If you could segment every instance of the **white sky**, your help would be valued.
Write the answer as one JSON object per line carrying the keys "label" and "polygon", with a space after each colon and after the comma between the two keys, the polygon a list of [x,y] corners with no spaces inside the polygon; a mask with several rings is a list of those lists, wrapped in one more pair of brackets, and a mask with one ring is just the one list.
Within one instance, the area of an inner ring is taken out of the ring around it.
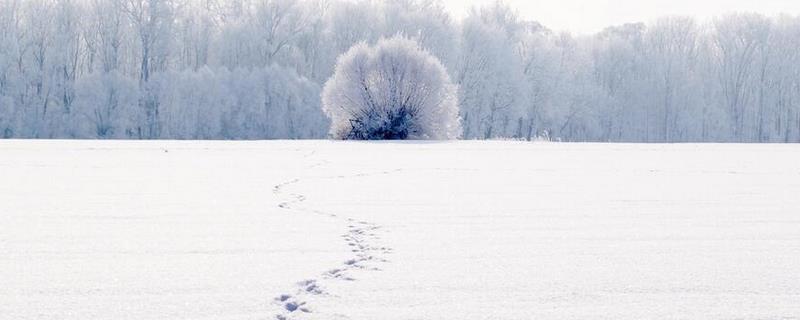
{"label": "white sky", "polygon": [[[510,5],[518,10],[523,17],[538,21],[550,28],[558,31],[563,30],[584,34],[597,32],[608,26],[631,22],[646,22],[665,15],[688,15],[703,19],[732,12],[757,12],[769,15],[776,15],[780,13],[787,13],[793,15],[800,15],[800,0],[504,0]],[[463,17],[471,6],[495,2],[492,0],[443,0],[445,4],[456,17]]]}

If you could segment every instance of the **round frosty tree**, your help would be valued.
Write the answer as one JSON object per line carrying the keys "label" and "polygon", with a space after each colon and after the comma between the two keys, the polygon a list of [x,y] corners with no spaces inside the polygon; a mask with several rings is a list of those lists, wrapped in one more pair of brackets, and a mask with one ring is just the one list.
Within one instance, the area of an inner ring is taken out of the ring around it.
{"label": "round frosty tree", "polygon": [[352,140],[445,140],[458,138],[462,132],[458,115],[457,88],[451,81],[445,69],[439,60],[418,46],[417,42],[398,36],[390,39],[382,39],[373,47],[363,43],[356,45],[339,58],[334,75],[326,83],[322,96],[324,112],[332,119],[331,134],[334,138]]}

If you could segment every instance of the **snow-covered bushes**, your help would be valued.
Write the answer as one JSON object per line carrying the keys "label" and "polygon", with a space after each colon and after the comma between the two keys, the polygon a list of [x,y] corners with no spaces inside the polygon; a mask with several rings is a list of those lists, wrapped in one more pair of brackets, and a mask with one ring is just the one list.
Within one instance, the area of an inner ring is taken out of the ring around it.
{"label": "snow-covered bushes", "polygon": [[304,139],[324,137],[327,120],[319,107],[320,87],[288,68],[274,65],[261,68],[229,70],[223,67],[214,69],[205,67],[197,71],[187,70],[179,73],[169,72],[154,74],[151,83],[159,83],[156,98],[159,104],[159,123],[163,126],[160,136],[178,139],[212,139],[216,138],[244,140],[261,139]]}
{"label": "snow-covered bushes", "polygon": [[363,43],[357,44],[339,58],[334,75],[326,83],[322,96],[323,110],[332,119],[331,134],[336,139],[366,140],[445,140],[458,138],[462,131],[458,115],[457,88],[451,81],[444,67],[438,59],[419,47],[417,43],[402,36],[387,39],[381,39],[374,47]]}
{"label": "snow-covered bushes", "polygon": [[14,113],[14,103],[12,98],[0,95],[0,138],[9,138],[13,137],[13,122],[12,124]]}
{"label": "snow-covered bushes", "polygon": [[86,138],[128,138],[134,124],[138,106],[139,91],[137,83],[116,71],[106,73],[100,72],[86,75],[76,83],[75,122],[82,125],[74,129],[75,137]]}

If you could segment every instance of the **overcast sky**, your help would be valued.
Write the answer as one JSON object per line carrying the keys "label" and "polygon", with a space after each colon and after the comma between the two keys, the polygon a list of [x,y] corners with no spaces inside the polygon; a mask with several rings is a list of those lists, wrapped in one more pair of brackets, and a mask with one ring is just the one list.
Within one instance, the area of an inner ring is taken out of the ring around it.
{"label": "overcast sky", "polygon": [[[648,21],[660,16],[672,14],[696,16],[701,19],[706,19],[718,15],[736,11],[747,12],[758,12],[770,15],[775,15],[779,13],[800,14],[800,0],[504,0],[520,12],[523,17],[539,21],[551,29],[571,31],[575,33],[593,33],[601,30],[605,27],[629,22]],[[495,2],[492,0],[442,0],[455,16],[463,16],[471,6]]]}

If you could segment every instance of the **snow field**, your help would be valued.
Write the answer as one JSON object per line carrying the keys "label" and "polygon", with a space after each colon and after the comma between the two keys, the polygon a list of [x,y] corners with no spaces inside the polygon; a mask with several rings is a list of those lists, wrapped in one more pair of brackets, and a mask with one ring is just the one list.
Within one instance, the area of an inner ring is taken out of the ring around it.
{"label": "snow field", "polygon": [[509,142],[401,143],[278,142],[126,142],[0,141],[0,298],[0,314],[11,319],[693,319],[800,319],[800,189],[799,148],[786,145],[664,145],[536,144]]}

